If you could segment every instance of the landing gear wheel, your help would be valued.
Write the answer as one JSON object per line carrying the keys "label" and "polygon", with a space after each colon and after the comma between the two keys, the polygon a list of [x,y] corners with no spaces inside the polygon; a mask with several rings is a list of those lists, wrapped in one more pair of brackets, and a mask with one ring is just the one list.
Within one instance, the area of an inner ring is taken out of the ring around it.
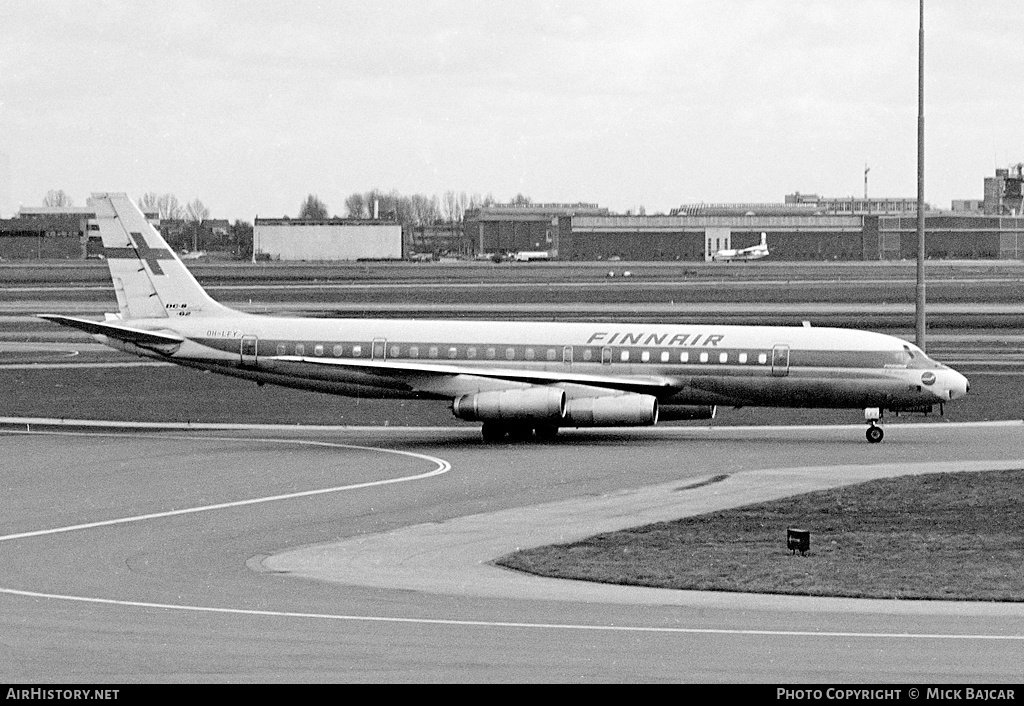
{"label": "landing gear wheel", "polygon": [[484,441],[489,443],[502,441],[509,431],[504,426],[491,422],[485,422],[482,427],[482,436]]}
{"label": "landing gear wheel", "polygon": [[881,442],[884,436],[883,430],[879,427],[873,424],[871,424],[866,431],[866,438],[869,443],[877,443]]}
{"label": "landing gear wheel", "polygon": [[522,425],[516,425],[508,427],[508,434],[511,441],[528,441],[533,438],[534,431],[533,427]]}
{"label": "landing gear wheel", "polygon": [[553,426],[537,426],[535,432],[537,440],[542,441],[552,441],[558,436],[559,427],[551,425]]}

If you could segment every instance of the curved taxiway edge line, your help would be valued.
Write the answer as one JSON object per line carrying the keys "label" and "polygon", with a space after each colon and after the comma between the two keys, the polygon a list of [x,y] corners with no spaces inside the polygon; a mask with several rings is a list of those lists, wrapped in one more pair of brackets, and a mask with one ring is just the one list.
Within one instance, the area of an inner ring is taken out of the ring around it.
{"label": "curved taxiway edge line", "polygon": [[[404,476],[366,481],[341,485],[303,490],[286,493],[248,498],[137,515],[106,519],[72,525],[13,533],[0,536],[0,542],[86,530],[103,527],[136,523],[170,517],[196,514],[307,497],[324,495],[428,479],[449,472],[453,466],[447,460],[426,454],[409,451],[312,440],[264,438],[258,440],[265,443],[337,448],[403,456],[432,463],[436,466],[431,470]],[[199,441],[240,442],[253,440],[229,437],[162,436],[161,439],[178,439],[192,442]],[[17,433],[43,433],[73,435],[85,432],[58,431],[54,432],[12,432]],[[98,434],[102,436],[120,436],[110,432]]]}
{"label": "curved taxiway edge line", "polygon": [[607,494],[457,518],[446,522],[415,525],[385,533],[287,551],[262,559],[263,569],[342,584],[456,595],[526,599],[740,608],[772,607],[793,611],[816,611],[826,607],[831,611],[915,614],[1024,615],[1024,605],[1011,603],[920,601],[903,601],[687,591],[602,584],[532,576],[492,565],[492,560],[522,548],[575,541],[591,535],[885,477],[942,472],[1006,470],[1022,468],[1024,460],[827,466],[746,471],[720,480],[710,476],[705,484],[676,482]]}

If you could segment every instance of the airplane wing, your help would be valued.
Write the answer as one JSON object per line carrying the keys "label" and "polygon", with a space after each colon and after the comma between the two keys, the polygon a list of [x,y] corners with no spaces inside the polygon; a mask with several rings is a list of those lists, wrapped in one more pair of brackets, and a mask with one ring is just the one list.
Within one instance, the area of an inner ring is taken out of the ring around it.
{"label": "airplane wing", "polygon": [[161,345],[177,345],[183,343],[185,339],[177,335],[144,330],[123,325],[65,316],[49,314],[37,314],[38,317],[62,325],[82,330],[92,334],[104,335],[114,339],[149,347]]}
{"label": "airplane wing", "polygon": [[441,377],[470,376],[536,385],[550,385],[556,383],[570,383],[625,392],[632,392],[657,396],[671,393],[683,387],[681,382],[672,378],[655,376],[637,376],[633,377],[593,375],[575,373],[481,367],[428,363],[399,363],[376,360],[321,358],[301,356],[273,356],[273,360],[325,366],[337,366],[401,378],[416,377]]}

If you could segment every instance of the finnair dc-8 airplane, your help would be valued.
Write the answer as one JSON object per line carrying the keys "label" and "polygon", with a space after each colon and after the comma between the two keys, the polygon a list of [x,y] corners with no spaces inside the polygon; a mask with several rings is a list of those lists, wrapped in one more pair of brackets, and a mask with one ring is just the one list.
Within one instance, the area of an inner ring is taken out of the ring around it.
{"label": "finnair dc-8 airplane", "polygon": [[968,394],[966,377],[928,357],[921,349],[901,339],[876,333],[833,328],[716,325],[297,318],[248,314],[230,309],[209,296],[125,193],[96,194],[91,198],[120,310],[103,321],[49,314],[40,317],[88,332],[109,346],[138,355],[254,381],[334,394],[379,398],[434,399],[447,401],[456,418],[481,422],[484,440],[553,438],[562,427],[651,426],[660,420],[711,419],[719,406],[742,406],[864,409],[868,442],[880,442],[884,433],[876,423],[885,411],[925,411]]}

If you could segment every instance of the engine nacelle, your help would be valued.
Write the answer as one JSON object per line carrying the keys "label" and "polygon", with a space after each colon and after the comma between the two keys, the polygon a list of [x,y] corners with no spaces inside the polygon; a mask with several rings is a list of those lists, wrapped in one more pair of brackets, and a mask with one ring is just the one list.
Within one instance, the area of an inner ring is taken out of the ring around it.
{"label": "engine nacelle", "polygon": [[456,417],[469,421],[522,421],[559,423],[566,414],[566,394],[562,389],[543,387],[532,387],[519,390],[493,391],[467,395],[457,398],[453,404],[453,412]]}
{"label": "engine nacelle", "polygon": [[660,410],[660,420],[665,421],[694,420],[707,420],[716,418],[717,406],[699,405],[663,405]]}
{"label": "engine nacelle", "polygon": [[657,424],[659,416],[659,405],[657,399],[651,395],[631,394],[614,396],[592,397],[570,399],[567,406],[564,425],[580,427],[595,426],[640,426]]}

